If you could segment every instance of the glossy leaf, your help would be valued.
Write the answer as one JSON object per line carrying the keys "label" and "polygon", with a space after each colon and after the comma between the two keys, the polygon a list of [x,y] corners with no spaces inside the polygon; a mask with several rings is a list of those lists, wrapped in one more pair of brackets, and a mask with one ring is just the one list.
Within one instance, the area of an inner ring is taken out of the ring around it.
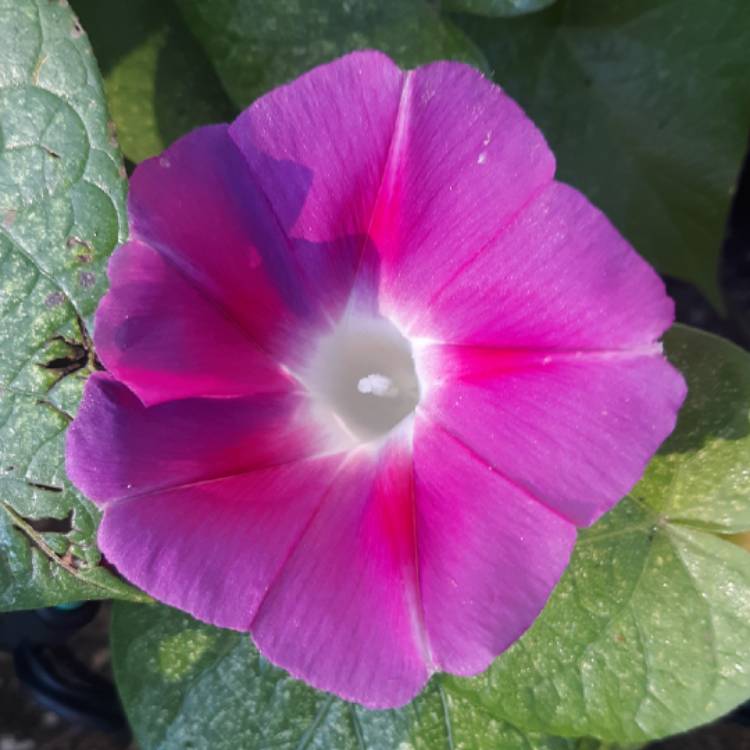
{"label": "glossy leaf", "polygon": [[112,628],[113,656],[117,686],[141,750],[237,750],[317,748],[324,750],[558,750],[597,750],[601,745],[523,733],[509,724],[490,717],[473,702],[444,687],[440,679],[434,679],[425,692],[406,708],[395,711],[369,711],[308,687],[261,658],[245,635],[201,624],[184,613],[159,605],[116,604]]}
{"label": "glossy leaf", "polygon": [[494,16],[516,16],[539,11],[552,5],[556,0],[445,0],[443,7],[448,10],[464,11],[481,15]]}
{"label": "glossy leaf", "polygon": [[178,137],[200,125],[230,120],[236,114],[202,49],[184,26],[179,16],[170,3],[145,0],[109,3],[103,13],[101,0],[73,0],[74,8],[89,36],[104,79],[105,93],[123,152],[131,160],[136,163],[161,152]]}
{"label": "glossy leaf", "polygon": [[486,710],[527,729],[567,735],[589,735],[612,741],[635,742],[680,732],[715,719],[750,697],[750,554],[721,535],[750,528],[750,356],[722,339],[684,327],[676,327],[666,337],[667,354],[686,376],[690,391],[676,428],[631,494],[592,528],[581,533],[572,563],[534,627],[484,675],[472,681],[445,681],[467,698],[477,694]]}
{"label": "glossy leaf", "polygon": [[544,132],[558,158],[560,177],[584,191],[591,200],[600,206],[642,254],[662,272],[694,283],[718,305],[717,263],[730,202],[750,129],[750,4],[743,0],[708,3],[703,0],[613,0],[560,0],[546,11],[515,19],[482,19],[464,15],[458,21],[488,57],[497,82],[519,101]]}
{"label": "glossy leaf", "polygon": [[242,109],[264,92],[305,72],[311,68],[355,49],[376,48],[387,53],[403,66],[411,67],[434,59],[460,59],[485,68],[486,63],[481,53],[451,22],[441,17],[427,0],[351,0],[333,3],[328,0],[309,0],[301,4],[295,0],[213,0],[210,4],[199,0],[175,0],[188,25],[205,48],[232,99]]}
{"label": "glossy leaf", "polygon": [[81,598],[145,598],[104,569],[94,541],[99,512],[72,488],[63,470],[63,434],[78,401],[83,377],[95,365],[86,324],[106,286],[105,263],[116,243],[125,237],[125,173],[112,136],[94,57],[78,23],[66,4],[44,0],[0,0],[0,297],[0,582],[0,610],[38,607]]}

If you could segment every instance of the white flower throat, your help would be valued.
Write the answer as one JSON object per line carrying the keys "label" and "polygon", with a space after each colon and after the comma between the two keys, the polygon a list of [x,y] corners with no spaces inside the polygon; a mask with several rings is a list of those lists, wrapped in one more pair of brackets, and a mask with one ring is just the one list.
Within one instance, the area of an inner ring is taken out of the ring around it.
{"label": "white flower throat", "polygon": [[354,318],[341,322],[333,332],[321,339],[305,380],[317,406],[338,422],[355,441],[362,443],[380,439],[413,412],[419,401],[420,390],[415,368],[411,344],[389,320],[382,318]]}

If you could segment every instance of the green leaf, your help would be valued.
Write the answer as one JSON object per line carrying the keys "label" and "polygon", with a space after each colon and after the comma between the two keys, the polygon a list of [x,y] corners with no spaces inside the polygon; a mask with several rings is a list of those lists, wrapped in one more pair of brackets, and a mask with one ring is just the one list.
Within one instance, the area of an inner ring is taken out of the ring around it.
{"label": "green leaf", "polygon": [[434,679],[428,689],[408,707],[395,711],[370,711],[317,691],[293,679],[258,655],[247,635],[219,629],[200,623],[183,613],[160,605],[137,605],[117,603],[113,611],[112,650],[117,685],[138,743],[143,750],[236,750],[317,748],[328,750],[565,750],[601,748],[598,743],[584,743],[523,733],[506,722],[499,721],[484,713],[477,705]]}
{"label": "green leaf", "polygon": [[100,81],[91,50],[67,4],[45,0],[0,0],[0,287],[0,566],[0,609],[31,608],[75,599],[112,597],[145,598],[103,568],[94,541],[99,512],[70,486],[63,469],[63,434],[80,397],[82,382],[94,361],[86,324],[106,286],[105,263],[114,246],[125,237],[125,174],[116,145],[112,141]]}
{"label": "green leaf", "polygon": [[491,16],[516,16],[539,11],[552,5],[556,0],[445,0],[442,6],[449,10],[464,11],[475,14]]}
{"label": "green leaf", "polygon": [[442,18],[426,0],[347,0],[333,3],[327,0],[221,0],[206,3],[202,0],[175,0],[189,26],[202,43],[235,104],[242,108],[270,89],[297,76],[315,66],[356,49],[375,48],[387,53],[403,66],[410,67],[436,59],[460,59],[486,69],[486,61],[474,45],[450,22]]}
{"label": "green leaf", "polygon": [[722,339],[678,325],[666,338],[667,354],[686,377],[690,391],[676,430],[649,466],[645,476],[624,501],[592,528],[582,532],[570,567],[534,627],[484,675],[472,681],[449,680],[451,687],[467,697],[477,695],[487,711],[527,729],[555,734],[594,736],[608,741],[636,742],[680,732],[715,719],[750,697],[750,554],[717,535],[750,528],[750,356]]}
{"label": "green leaf", "polygon": [[544,12],[510,20],[462,17],[459,24],[483,50],[493,67],[495,80],[517,99],[544,132],[558,158],[560,178],[576,186],[601,207],[642,254],[662,272],[694,283],[719,306],[717,264],[731,197],[747,142],[750,108],[747,83],[750,78],[750,3],[743,0],[708,3],[703,0],[617,0],[561,0]]}
{"label": "green leaf", "polygon": [[117,127],[118,138],[125,155],[134,162],[156,155],[178,137],[200,125],[233,119],[236,113],[203,51],[185,27],[179,15],[170,3],[147,0],[131,0],[109,3],[104,14],[101,0],[74,0],[73,5],[89,36],[102,72],[109,108]]}
{"label": "green leaf", "polygon": [[126,709],[143,749],[248,747],[425,748],[568,748],[600,747],[594,740],[635,745],[712,720],[750,697],[750,554],[719,536],[750,528],[750,356],[724,340],[678,325],[666,337],[667,354],[687,379],[691,391],[676,428],[632,493],[594,527],[581,533],[572,564],[534,627],[484,674],[470,680],[439,675],[414,703],[400,711],[368,712],[307,688],[260,658],[245,636],[211,628],[166,607],[121,605],[115,608],[113,642],[116,676]]}

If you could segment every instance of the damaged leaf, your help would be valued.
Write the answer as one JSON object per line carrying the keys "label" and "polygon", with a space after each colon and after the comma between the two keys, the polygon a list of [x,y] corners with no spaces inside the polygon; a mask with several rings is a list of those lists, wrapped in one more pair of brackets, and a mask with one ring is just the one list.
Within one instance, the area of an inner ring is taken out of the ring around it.
{"label": "damaged leaf", "polygon": [[41,607],[84,598],[145,598],[104,567],[94,541],[100,513],[69,484],[64,471],[64,432],[76,409],[84,380],[96,365],[88,332],[95,306],[106,288],[106,264],[109,254],[126,236],[125,196],[126,182],[119,151],[112,138],[101,83],[90,47],[68,4],[36,0],[0,0],[0,206],[0,421],[0,610]]}

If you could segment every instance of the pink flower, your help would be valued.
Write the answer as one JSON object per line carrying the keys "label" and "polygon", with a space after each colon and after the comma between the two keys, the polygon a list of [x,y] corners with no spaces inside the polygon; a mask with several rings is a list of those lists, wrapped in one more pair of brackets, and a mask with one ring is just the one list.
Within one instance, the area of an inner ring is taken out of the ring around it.
{"label": "pink flower", "polygon": [[411,700],[436,669],[465,676],[482,671],[533,622],[568,562],[578,526],[589,525],[629,490],[672,427],[685,392],[683,379],[662,357],[658,338],[673,320],[673,308],[658,277],[582,194],[553,180],[555,162],[542,136],[514,102],[473,68],[441,62],[404,73],[382,54],[364,51],[322,66],[255,102],[233,124],[200,128],[137,169],[130,186],[131,239],[111,258],[111,289],[101,302],[95,324],[95,346],[109,373],[92,375],[68,439],[68,472],[77,486],[104,509],[98,543],[123,575],[158,599],[222,627],[249,631],[263,655],[313,685],[371,707],[397,706]]}

